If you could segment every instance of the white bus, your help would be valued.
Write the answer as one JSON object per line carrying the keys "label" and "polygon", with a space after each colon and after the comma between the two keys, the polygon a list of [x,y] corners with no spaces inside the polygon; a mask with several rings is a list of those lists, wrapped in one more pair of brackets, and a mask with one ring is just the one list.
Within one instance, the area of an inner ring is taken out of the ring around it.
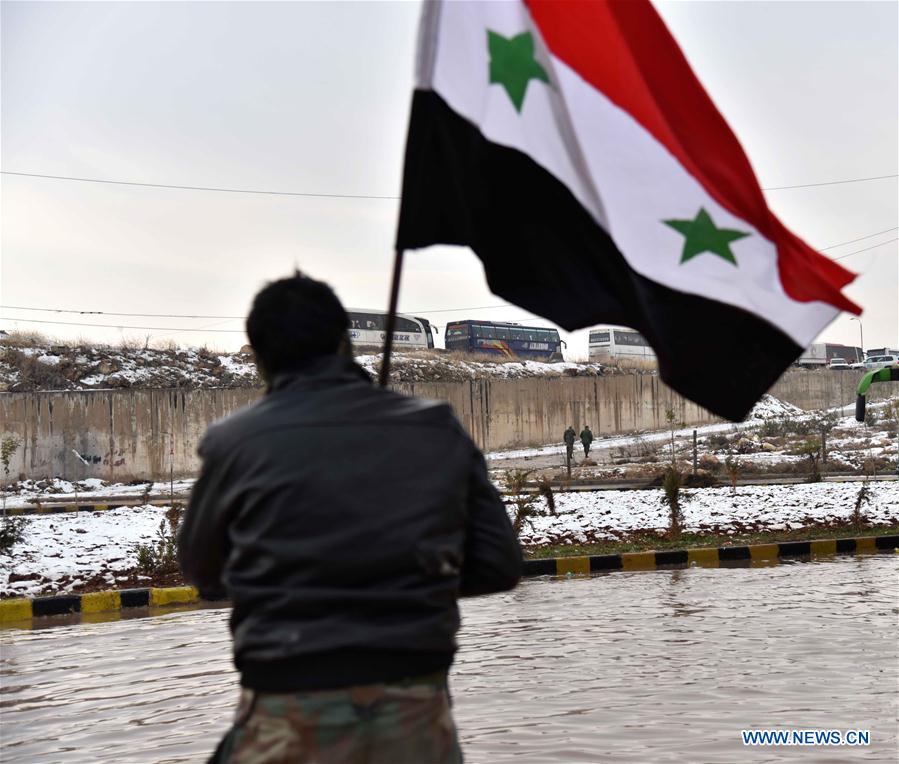
{"label": "white bus", "polygon": [[[382,350],[385,338],[386,313],[377,311],[363,310],[348,310],[349,322],[348,332],[354,348]],[[427,319],[397,314],[394,331],[394,349],[425,349],[434,347],[432,328]]]}
{"label": "white bus", "polygon": [[655,353],[645,338],[637,331],[630,329],[615,327],[599,327],[589,332],[589,361],[634,360],[656,361]]}

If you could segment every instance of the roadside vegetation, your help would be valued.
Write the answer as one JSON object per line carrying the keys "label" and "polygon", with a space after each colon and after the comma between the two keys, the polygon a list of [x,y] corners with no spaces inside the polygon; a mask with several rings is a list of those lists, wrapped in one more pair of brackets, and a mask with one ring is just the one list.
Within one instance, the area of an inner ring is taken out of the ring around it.
{"label": "roadside vegetation", "polygon": [[882,536],[899,534],[899,524],[893,524],[868,527],[862,522],[858,528],[852,520],[840,525],[813,526],[787,531],[772,531],[752,532],[730,535],[706,533],[684,533],[676,540],[665,534],[637,533],[625,539],[614,540],[585,544],[567,544],[542,546],[538,548],[524,548],[526,559],[538,559],[556,557],[599,555],[643,551],[734,546],[823,539],[834,539],[860,536]]}
{"label": "roadside vegetation", "polygon": [[135,547],[137,558],[136,568],[139,573],[146,576],[178,574],[180,570],[177,558],[177,537],[183,515],[183,508],[179,505],[175,505],[167,510],[165,519],[161,521],[155,537],[151,541],[144,543],[138,543]]}

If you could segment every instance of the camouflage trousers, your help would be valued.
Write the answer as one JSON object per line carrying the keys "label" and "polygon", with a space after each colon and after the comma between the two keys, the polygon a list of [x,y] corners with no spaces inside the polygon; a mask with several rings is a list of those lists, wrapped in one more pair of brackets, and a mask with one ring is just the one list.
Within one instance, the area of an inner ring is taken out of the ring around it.
{"label": "camouflage trousers", "polygon": [[242,690],[235,723],[220,745],[211,762],[235,764],[460,764],[463,760],[451,712],[445,674],[399,682],[358,686],[337,690],[273,693]]}

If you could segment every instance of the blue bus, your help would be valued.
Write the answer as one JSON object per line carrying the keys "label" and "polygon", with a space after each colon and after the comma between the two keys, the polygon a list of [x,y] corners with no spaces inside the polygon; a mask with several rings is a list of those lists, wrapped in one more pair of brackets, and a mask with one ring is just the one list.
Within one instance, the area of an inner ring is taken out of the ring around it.
{"label": "blue bus", "polygon": [[488,321],[464,320],[447,323],[445,331],[445,343],[447,350],[474,353],[494,354],[512,358],[530,359],[553,362],[562,360],[562,343],[557,329],[551,328],[528,327],[513,323]]}

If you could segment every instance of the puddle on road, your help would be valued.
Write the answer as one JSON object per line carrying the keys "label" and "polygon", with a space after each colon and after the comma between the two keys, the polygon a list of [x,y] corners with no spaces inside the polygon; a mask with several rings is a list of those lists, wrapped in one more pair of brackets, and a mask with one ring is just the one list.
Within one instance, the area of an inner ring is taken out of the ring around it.
{"label": "puddle on road", "polygon": [[[838,558],[759,569],[695,569],[613,574],[588,578],[527,580],[514,592],[464,602],[462,646],[450,680],[460,734],[469,764],[585,762],[778,761],[896,761],[895,703],[899,668],[897,637],[897,559],[891,556]],[[4,762],[132,762],[138,764],[203,761],[229,724],[237,692],[227,627],[228,609],[205,609],[103,623],[86,623],[43,630],[0,632],[0,759]],[[748,749],[741,744],[740,730],[776,728],[870,729],[870,748]]]}

